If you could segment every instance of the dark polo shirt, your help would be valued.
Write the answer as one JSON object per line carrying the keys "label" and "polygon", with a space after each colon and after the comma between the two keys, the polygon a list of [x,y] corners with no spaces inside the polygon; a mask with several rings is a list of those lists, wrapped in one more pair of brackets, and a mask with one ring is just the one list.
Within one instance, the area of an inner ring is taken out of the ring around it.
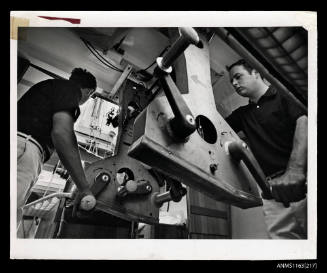
{"label": "dark polo shirt", "polygon": [[49,79],[36,84],[27,91],[18,102],[17,107],[17,131],[30,135],[37,140],[46,152],[46,157],[45,161],[49,159],[54,148],[51,137],[53,118],[53,116],[56,112],[67,111],[73,118],[75,122],[80,113],[79,105],[79,101],[82,95],[79,87],[73,82],[68,80],[54,79]]}
{"label": "dark polo shirt", "polygon": [[277,91],[274,87],[270,86],[266,93],[261,97],[257,103],[249,102],[248,105],[242,106],[235,110],[226,120],[235,132],[243,131],[247,138],[247,141],[254,155],[266,176],[268,176],[280,171],[284,170],[287,166],[293,145],[293,139],[296,126],[296,120],[303,115],[307,115],[306,111],[299,106],[288,96],[282,92]]}

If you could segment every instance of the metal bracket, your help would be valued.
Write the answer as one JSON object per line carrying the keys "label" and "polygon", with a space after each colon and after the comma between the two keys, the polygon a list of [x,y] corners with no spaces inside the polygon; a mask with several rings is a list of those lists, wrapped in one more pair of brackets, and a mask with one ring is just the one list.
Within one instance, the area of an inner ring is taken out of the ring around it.
{"label": "metal bracket", "polygon": [[95,181],[91,187],[91,190],[93,194],[95,197],[99,195],[105,188],[109,183],[110,181],[110,176],[108,173],[104,172],[102,172],[95,177]]}
{"label": "metal bracket", "polygon": [[132,71],[132,67],[133,68],[131,65],[127,65],[117,81],[112,89],[109,93],[107,92],[102,93],[101,96],[101,97],[106,99],[115,103],[117,103],[119,102],[119,98],[116,99],[118,90],[120,89],[122,85],[126,80]]}

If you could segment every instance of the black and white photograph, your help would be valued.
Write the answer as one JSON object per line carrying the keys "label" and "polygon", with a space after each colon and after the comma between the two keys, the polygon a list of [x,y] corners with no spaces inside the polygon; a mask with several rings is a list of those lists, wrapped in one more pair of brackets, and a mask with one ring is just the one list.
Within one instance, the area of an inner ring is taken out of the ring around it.
{"label": "black and white photograph", "polygon": [[[10,259],[195,260],[262,260],[317,259],[317,13],[306,11],[246,11],[242,12],[206,11],[119,11],[11,11],[10,18]],[[307,266],[317,266],[313,261]]]}

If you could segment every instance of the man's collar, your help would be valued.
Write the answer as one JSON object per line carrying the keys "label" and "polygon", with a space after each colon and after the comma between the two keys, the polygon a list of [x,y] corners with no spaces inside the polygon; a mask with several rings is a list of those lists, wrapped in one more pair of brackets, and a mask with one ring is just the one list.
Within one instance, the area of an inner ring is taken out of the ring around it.
{"label": "man's collar", "polygon": [[270,85],[268,89],[264,95],[263,96],[267,97],[271,97],[275,96],[277,92],[275,88],[271,85]]}
{"label": "man's collar", "polygon": [[252,100],[249,100],[249,104],[256,104],[260,101],[267,99],[265,98],[270,98],[275,96],[277,92],[275,88],[271,85],[270,85],[266,92],[262,95],[256,103],[251,101]]}

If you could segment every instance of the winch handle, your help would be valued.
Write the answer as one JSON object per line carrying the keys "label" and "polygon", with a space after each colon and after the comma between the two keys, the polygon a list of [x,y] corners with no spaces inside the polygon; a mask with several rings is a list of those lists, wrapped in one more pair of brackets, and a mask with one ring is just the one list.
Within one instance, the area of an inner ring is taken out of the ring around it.
{"label": "winch handle", "polygon": [[172,68],[171,66],[175,61],[185,50],[188,46],[192,44],[202,49],[203,45],[195,29],[190,27],[182,27],[180,28],[179,29],[180,37],[176,40],[167,52],[165,53],[163,57],[158,57],[156,61],[159,68],[164,71],[168,73],[172,72]]}
{"label": "winch handle", "polygon": [[229,141],[225,143],[225,149],[234,159],[238,161],[242,160],[247,167],[250,172],[255,179],[262,192],[262,197],[265,199],[273,199],[269,183],[268,182],[265,175],[262,170],[257,161],[252,153],[247,147],[246,143],[238,141]]}

